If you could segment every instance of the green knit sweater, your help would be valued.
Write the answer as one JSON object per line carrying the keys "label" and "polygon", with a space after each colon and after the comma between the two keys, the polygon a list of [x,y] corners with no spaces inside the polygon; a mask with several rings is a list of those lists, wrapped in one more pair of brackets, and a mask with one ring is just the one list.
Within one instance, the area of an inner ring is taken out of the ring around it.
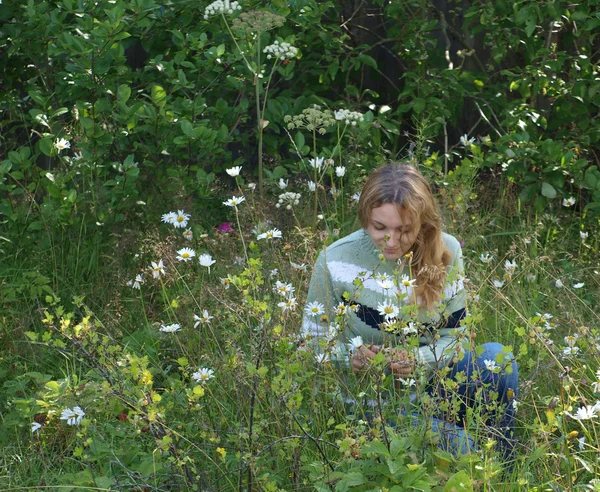
{"label": "green knit sweater", "polygon": [[[432,368],[446,366],[452,357],[457,332],[462,331],[457,318],[464,316],[465,300],[462,252],[459,242],[453,236],[443,233],[443,239],[452,256],[442,300],[432,311],[415,308],[418,302],[411,287],[403,287],[402,280],[410,277],[409,266],[399,266],[397,262],[379,259],[379,253],[367,232],[361,229],[335,242],[320,253],[313,270],[303,320],[303,334],[312,344],[318,352],[322,352],[324,344],[315,343],[325,339],[331,349],[331,358],[345,364],[349,362],[348,342],[354,337],[361,336],[365,344],[396,346],[406,341],[405,335],[389,333],[382,324],[385,320],[378,310],[386,303],[398,308],[397,319],[418,322],[403,331],[410,332],[415,326],[419,331],[412,336],[418,337],[419,347],[415,354],[420,362]],[[333,323],[336,316],[342,315],[340,323]],[[399,298],[397,291],[404,293]]]}

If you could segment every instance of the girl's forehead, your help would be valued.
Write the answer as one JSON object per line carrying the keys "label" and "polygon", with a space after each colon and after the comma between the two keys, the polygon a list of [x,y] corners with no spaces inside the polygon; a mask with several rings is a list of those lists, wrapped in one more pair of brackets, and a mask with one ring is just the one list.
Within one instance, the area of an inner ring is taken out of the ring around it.
{"label": "girl's forehead", "polygon": [[370,215],[371,221],[380,223],[387,226],[394,227],[410,226],[415,222],[417,222],[414,212],[407,209],[398,207],[396,204],[391,203],[387,203],[377,207],[373,208]]}

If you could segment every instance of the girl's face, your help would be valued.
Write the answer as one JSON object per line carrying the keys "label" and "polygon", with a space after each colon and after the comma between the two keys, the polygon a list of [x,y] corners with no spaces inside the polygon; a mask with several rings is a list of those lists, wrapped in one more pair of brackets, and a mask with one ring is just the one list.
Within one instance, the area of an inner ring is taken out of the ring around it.
{"label": "girl's face", "polygon": [[420,227],[420,223],[417,217],[412,217],[413,214],[407,212],[400,214],[397,205],[391,203],[387,203],[379,207],[372,209],[369,224],[366,229],[376,247],[379,249],[387,260],[396,260],[400,258],[405,254],[409,252],[418,234]]}

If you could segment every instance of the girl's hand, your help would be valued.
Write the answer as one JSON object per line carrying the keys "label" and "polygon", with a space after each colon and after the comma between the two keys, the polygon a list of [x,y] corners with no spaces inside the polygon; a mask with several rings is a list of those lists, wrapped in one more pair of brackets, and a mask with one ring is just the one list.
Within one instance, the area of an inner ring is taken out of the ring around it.
{"label": "girl's hand", "polygon": [[376,354],[381,350],[381,346],[375,345],[362,345],[353,353],[352,360],[352,372],[358,373],[366,371],[371,366],[371,361]]}
{"label": "girl's hand", "polygon": [[413,374],[415,367],[415,358],[412,353],[399,349],[393,349],[387,359],[391,371],[394,378],[407,378]]}

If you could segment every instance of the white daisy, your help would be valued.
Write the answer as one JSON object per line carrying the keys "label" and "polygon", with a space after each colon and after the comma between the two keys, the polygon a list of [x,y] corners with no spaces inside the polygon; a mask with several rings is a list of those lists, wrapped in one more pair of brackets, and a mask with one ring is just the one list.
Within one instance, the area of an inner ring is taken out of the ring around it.
{"label": "white daisy", "polygon": [[187,228],[182,234],[183,236],[186,240],[191,241],[193,240],[193,233],[191,228]]}
{"label": "white daisy", "polygon": [[177,260],[186,262],[191,261],[192,258],[196,256],[196,254],[194,250],[190,248],[183,248],[177,251],[178,254],[177,259]]}
{"label": "white daisy", "polygon": [[86,413],[78,406],[73,407],[72,409],[68,408],[62,411],[60,418],[62,420],[66,420],[68,425],[74,426],[75,425],[79,425]]}
{"label": "white daisy", "polygon": [[492,260],[493,262],[494,256],[488,253],[482,253],[479,258],[483,263],[487,264],[491,263]]}
{"label": "white daisy", "polygon": [[169,212],[167,213],[162,215],[161,220],[162,222],[173,225],[176,221],[178,215],[174,212]]}
{"label": "white daisy", "polygon": [[196,381],[200,383],[202,383],[206,382],[211,379],[214,378],[214,370],[207,368],[200,368],[198,371],[193,373],[191,377]]}
{"label": "white daisy", "polygon": [[162,259],[160,259],[158,263],[151,261],[152,266],[151,266],[153,277],[155,278],[159,278],[161,274],[163,275],[165,274],[164,265]]}
{"label": "white daisy", "polygon": [[278,303],[278,307],[280,307],[284,313],[288,311],[294,311],[297,305],[297,301],[294,297],[290,297],[284,301]]}
{"label": "white daisy", "polygon": [[351,350],[358,350],[364,343],[362,337],[359,335],[349,340],[348,345],[348,349]]}
{"label": "white daisy", "polygon": [[409,322],[407,326],[402,328],[402,330],[403,334],[407,335],[412,334],[417,334],[418,332],[418,330],[416,324],[413,322]]}
{"label": "white daisy", "polygon": [[238,208],[236,207],[246,200],[244,196],[240,196],[238,197],[234,197],[222,203],[225,205],[231,207]]}
{"label": "white daisy", "polygon": [[268,239],[278,239],[282,238],[282,232],[277,229],[273,229],[261,234],[257,235],[257,240]]}
{"label": "white daisy", "polygon": [[506,272],[510,275],[514,274],[515,270],[516,272],[517,265],[515,261],[506,260],[504,266]]}
{"label": "white daisy", "polygon": [[209,315],[208,311],[205,308],[202,312],[202,316],[197,316],[199,315],[194,314],[193,318],[195,322],[194,327],[195,328],[197,328],[199,324],[208,324],[212,318],[214,317]]}
{"label": "white daisy", "polygon": [[577,420],[586,420],[591,419],[597,417],[600,410],[600,401],[593,405],[583,406],[577,410],[577,412],[573,415],[567,412],[564,412],[571,417]]}
{"label": "white daisy", "polygon": [[63,150],[71,148],[70,147],[70,142],[64,138],[60,138],[55,140],[54,145],[57,150],[58,154],[59,153]]}
{"label": "white daisy", "polygon": [[190,214],[186,214],[183,210],[178,210],[174,221],[173,222],[174,227],[177,228],[186,228],[189,220],[191,216]]}
{"label": "white daisy", "polygon": [[383,303],[378,303],[377,309],[380,315],[384,316],[386,321],[398,317],[399,313],[399,308],[395,305],[389,302],[388,300]]}
{"label": "white daisy", "polygon": [[174,333],[180,330],[180,328],[181,328],[179,324],[175,323],[176,324],[166,325],[161,325],[159,331],[167,333]]}
{"label": "white daisy", "polygon": [[304,310],[309,316],[316,316],[324,314],[325,310],[324,305],[321,303],[317,301],[313,301],[306,306]]}
{"label": "white daisy", "polygon": [[276,281],[276,284],[273,290],[280,295],[284,297],[288,297],[292,295],[294,293],[295,289],[291,283],[285,283],[280,281]]}

